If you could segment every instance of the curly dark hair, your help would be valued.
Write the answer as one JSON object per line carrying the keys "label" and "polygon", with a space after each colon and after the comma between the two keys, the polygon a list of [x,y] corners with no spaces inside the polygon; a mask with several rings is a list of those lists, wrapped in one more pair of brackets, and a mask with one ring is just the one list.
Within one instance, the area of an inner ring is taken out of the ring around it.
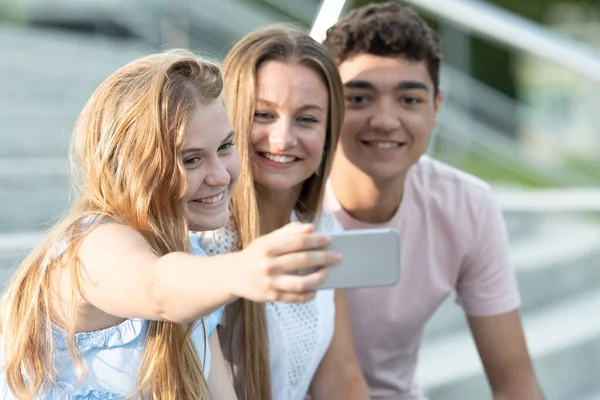
{"label": "curly dark hair", "polygon": [[327,30],[323,44],[333,57],[337,65],[358,54],[364,53],[387,57],[403,57],[412,61],[425,61],[429,73],[432,79],[436,94],[439,87],[439,70],[442,57],[439,37],[436,32],[432,29],[410,8],[401,6],[394,2],[370,4],[354,10]]}

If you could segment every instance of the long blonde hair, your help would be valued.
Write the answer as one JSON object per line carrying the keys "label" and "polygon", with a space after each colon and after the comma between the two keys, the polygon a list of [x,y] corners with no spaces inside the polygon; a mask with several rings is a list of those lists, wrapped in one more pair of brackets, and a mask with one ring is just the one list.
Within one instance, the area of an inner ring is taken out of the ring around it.
{"label": "long blonde hair", "polygon": [[[304,221],[313,221],[319,216],[327,178],[329,174],[343,118],[344,109],[343,88],[336,66],[327,52],[303,30],[290,25],[277,24],[249,33],[234,46],[225,59],[223,69],[225,80],[224,95],[233,127],[242,165],[250,165],[253,152],[250,136],[255,109],[257,70],[264,62],[275,60],[309,67],[324,81],[329,93],[329,111],[323,160],[317,171],[305,182],[295,207],[296,214]],[[229,362],[236,365],[237,372],[234,382],[239,398],[271,400],[267,331],[264,305],[245,300],[239,300],[226,307],[222,345]],[[232,199],[232,214],[237,228],[239,240],[238,247],[243,248],[260,235],[265,233],[265,226],[273,226],[265,221],[265,216],[260,214],[259,204],[260,200],[255,187],[252,171],[249,167],[242,170],[236,192]],[[234,334],[234,326],[239,326],[241,331]]]}
{"label": "long blonde hair", "polygon": [[[218,98],[224,85],[218,64],[197,57],[188,51],[174,50],[138,59],[116,71],[97,88],[78,118],[71,143],[71,163],[74,175],[73,185],[78,194],[73,207],[21,264],[2,299],[1,335],[6,377],[10,389],[18,399],[31,398],[51,382],[56,384],[53,362],[55,343],[52,334],[52,306],[56,293],[54,272],[62,268],[73,283],[70,304],[70,325],[66,327],[69,350],[81,380],[86,373],[84,362],[75,340],[76,299],[82,297],[79,280],[84,272],[77,255],[86,231],[83,221],[94,215],[99,216],[92,227],[105,217],[121,221],[141,234],[155,253],[160,256],[175,251],[189,251],[187,223],[182,199],[186,190],[186,174],[179,155],[187,136],[189,120],[196,109],[204,103]],[[208,393],[201,364],[190,338],[191,326],[162,321],[150,321],[135,396],[152,399],[187,400],[207,399]],[[63,242],[67,249],[58,256],[54,253]]]}

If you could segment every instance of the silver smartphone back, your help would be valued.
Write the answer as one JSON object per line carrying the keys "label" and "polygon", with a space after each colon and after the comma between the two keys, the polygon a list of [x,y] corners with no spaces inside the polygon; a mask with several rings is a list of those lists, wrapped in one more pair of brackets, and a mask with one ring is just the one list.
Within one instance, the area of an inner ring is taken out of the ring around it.
{"label": "silver smartphone back", "polygon": [[329,269],[329,275],[319,289],[337,289],[384,286],[392,286],[399,282],[400,276],[400,248],[398,231],[391,229],[365,229],[363,230],[350,230],[332,234],[332,244],[328,248],[339,252],[343,259],[341,264]]}

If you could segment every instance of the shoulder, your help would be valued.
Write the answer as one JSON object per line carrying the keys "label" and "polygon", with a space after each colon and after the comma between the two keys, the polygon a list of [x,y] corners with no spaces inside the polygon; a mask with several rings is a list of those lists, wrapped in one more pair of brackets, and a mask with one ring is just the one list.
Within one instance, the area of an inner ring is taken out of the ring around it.
{"label": "shoulder", "polygon": [[461,170],[427,156],[423,156],[411,169],[407,178],[407,184],[412,194],[424,204],[430,204],[441,209],[452,210],[453,213],[487,207],[490,202],[494,202],[494,195],[489,184],[481,179]]}
{"label": "shoulder", "polygon": [[[101,222],[97,221],[85,227],[85,234],[81,242],[80,255],[82,260],[87,257],[95,258],[106,251],[108,247],[116,251],[129,251],[133,248],[146,250],[150,248],[147,241],[141,234],[131,227],[120,222],[111,220],[106,220]],[[64,247],[59,246],[58,251],[64,251],[68,245],[68,238],[62,245]]]}
{"label": "shoulder", "polygon": [[489,192],[491,188],[489,184],[483,180],[473,175],[454,167],[425,155],[412,167],[409,173],[410,179],[414,184],[431,189],[438,187],[442,187],[456,191],[461,191],[474,194]]}

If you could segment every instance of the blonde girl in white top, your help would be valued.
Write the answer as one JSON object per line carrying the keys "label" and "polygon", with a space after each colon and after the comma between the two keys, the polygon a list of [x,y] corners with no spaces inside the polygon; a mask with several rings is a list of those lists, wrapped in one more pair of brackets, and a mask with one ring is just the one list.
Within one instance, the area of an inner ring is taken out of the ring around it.
{"label": "blonde girl in white top", "polygon": [[[260,235],[271,232],[294,220],[314,223],[316,231],[331,232],[336,229],[333,216],[321,214],[322,198],[343,118],[343,88],[335,65],[323,48],[304,31],[285,25],[275,25],[250,33],[236,44],[225,59],[224,68],[226,105],[231,118],[242,165],[251,166],[242,171],[238,188],[232,200],[232,220],[227,227],[204,236],[205,251],[210,254],[226,253],[244,248]],[[231,369],[238,398],[252,400],[302,400],[309,394],[314,400],[329,399],[368,399],[366,384],[356,361],[343,292],[317,291],[316,298],[303,304],[286,304],[274,301],[264,305],[245,300],[237,301],[227,307],[220,331],[221,344]]]}

